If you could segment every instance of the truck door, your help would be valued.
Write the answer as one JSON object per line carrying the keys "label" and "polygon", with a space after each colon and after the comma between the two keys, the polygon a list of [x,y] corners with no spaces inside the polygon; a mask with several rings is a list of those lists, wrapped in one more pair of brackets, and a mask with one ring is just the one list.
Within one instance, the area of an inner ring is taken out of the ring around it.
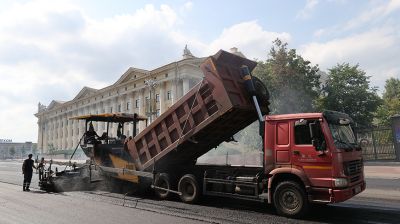
{"label": "truck door", "polygon": [[[330,178],[332,174],[331,154],[326,151],[326,147],[325,138],[321,128],[320,121],[317,119],[301,119],[294,122],[292,133],[294,144],[292,144],[292,162],[293,166],[304,171],[304,172],[309,179],[312,186],[325,187],[331,187],[331,182]],[[312,139],[310,129],[311,123],[314,127],[313,139]]]}

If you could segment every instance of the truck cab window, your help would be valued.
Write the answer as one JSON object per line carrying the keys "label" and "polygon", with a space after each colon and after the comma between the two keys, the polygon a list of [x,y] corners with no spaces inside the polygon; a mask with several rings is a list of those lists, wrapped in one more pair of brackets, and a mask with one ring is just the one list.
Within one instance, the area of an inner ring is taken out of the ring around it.
{"label": "truck cab window", "polygon": [[312,123],[316,123],[317,125],[317,133],[315,133],[314,140],[318,139],[317,140],[321,143],[324,139],[319,122],[320,121],[314,120],[306,120],[302,119],[295,122],[295,131],[294,129],[295,135],[295,144],[298,145],[311,145],[313,140],[311,136],[310,129],[310,124]]}
{"label": "truck cab window", "polygon": [[295,122],[295,126],[294,130],[295,134],[295,144],[298,145],[311,145],[312,141],[311,136],[309,129],[309,123],[314,122],[302,119],[300,120]]}

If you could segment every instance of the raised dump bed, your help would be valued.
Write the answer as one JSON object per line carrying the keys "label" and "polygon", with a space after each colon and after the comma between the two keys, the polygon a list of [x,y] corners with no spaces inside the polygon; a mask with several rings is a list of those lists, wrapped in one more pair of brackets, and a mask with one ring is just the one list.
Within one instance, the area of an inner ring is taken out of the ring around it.
{"label": "raised dump bed", "polygon": [[[201,66],[204,76],[203,80],[193,87],[190,91],[135,137],[127,142],[129,153],[133,158],[137,170],[149,171],[156,167],[157,171],[161,171],[182,165],[194,164],[196,159],[229,138],[242,129],[257,120],[257,113],[251,97],[245,88],[244,81],[241,77],[241,67],[246,66],[252,71],[257,63],[244,58],[221,50],[216,54],[208,58]],[[256,81],[257,96],[261,110],[264,114],[268,114],[268,92],[260,81]]]}

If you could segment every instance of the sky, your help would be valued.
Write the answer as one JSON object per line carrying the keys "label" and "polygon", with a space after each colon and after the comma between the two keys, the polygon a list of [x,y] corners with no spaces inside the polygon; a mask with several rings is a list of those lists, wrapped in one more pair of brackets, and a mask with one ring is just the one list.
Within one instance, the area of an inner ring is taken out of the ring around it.
{"label": "sky", "polygon": [[279,0],[241,1],[237,0],[201,1],[180,0],[162,1],[121,0],[117,1],[95,0],[43,0],[23,1],[0,0],[0,139],[10,139],[14,142],[37,141],[37,119],[34,115],[37,111],[39,102],[47,105],[53,100],[69,101],[74,98],[83,87],[102,88],[115,82],[129,67],[133,67],[150,70],[182,58],[183,50],[186,44],[194,55],[200,57],[212,55],[220,49],[228,50],[232,47],[236,47],[249,59],[266,60],[273,41],[278,38],[288,43],[288,47],[296,49],[298,53],[313,64],[318,64],[321,70],[325,71],[339,63],[347,62],[353,65],[358,64],[370,78],[371,86],[377,86],[382,94],[386,78],[400,78],[400,0]]}

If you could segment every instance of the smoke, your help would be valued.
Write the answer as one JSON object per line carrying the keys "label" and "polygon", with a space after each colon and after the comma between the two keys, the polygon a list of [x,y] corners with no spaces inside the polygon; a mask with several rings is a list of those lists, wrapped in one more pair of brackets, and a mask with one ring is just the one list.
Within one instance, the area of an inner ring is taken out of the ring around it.
{"label": "smoke", "polygon": [[198,158],[197,162],[200,163],[212,164],[223,165],[227,164],[234,165],[241,165],[262,166],[262,138],[259,134],[259,123],[260,122],[256,121],[251,124],[245,128],[234,135],[233,138],[234,141],[227,142],[223,142],[218,146],[202,156]]}
{"label": "smoke", "polygon": [[314,97],[311,96],[303,89],[300,86],[296,88],[292,88],[288,86],[284,87],[271,93],[271,112],[274,114],[302,113],[315,111],[314,106]]}
{"label": "smoke", "polygon": [[89,165],[85,165],[85,166],[78,168],[74,171],[75,170],[69,170],[65,172],[61,172],[58,176],[53,179],[54,189],[57,192],[80,191],[103,191],[119,193],[124,193],[133,194],[139,192],[139,186],[133,183],[121,180],[102,172],[99,168],[94,168],[94,165],[90,171]]}

